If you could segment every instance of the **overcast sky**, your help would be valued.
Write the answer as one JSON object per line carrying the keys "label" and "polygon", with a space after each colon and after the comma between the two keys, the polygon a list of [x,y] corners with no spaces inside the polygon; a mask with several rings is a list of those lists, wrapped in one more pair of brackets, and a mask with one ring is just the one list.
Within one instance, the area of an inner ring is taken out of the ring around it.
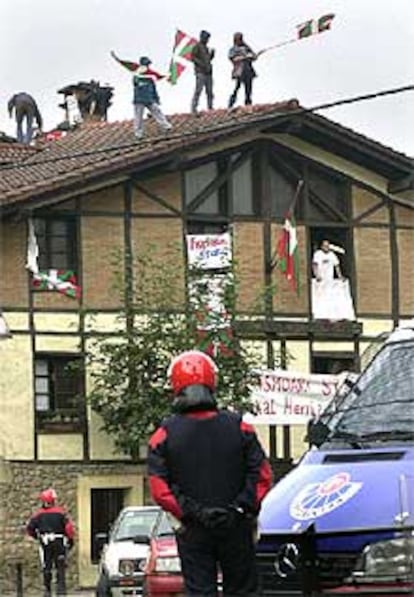
{"label": "overcast sky", "polygon": [[[297,24],[333,11],[336,15],[331,30],[265,54],[256,62],[258,75],[254,85],[253,99],[255,103],[269,103],[295,98],[305,107],[350,97],[414,84],[414,0],[76,0],[0,0],[0,130],[15,135],[15,124],[7,115],[7,101],[17,91],[28,91],[37,101],[45,122],[44,130],[50,130],[64,119],[64,111],[57,106],[63,99],[56,91],[69,84],[94,79],[114,87],[113,105],[109,112],[109,121],[132,118],[132,87],[130,74],[110,57],[111,49],[125,59],[137,60],[141,54],[151,56],[154,68],[167,72],[176,27],[197,37],[202,28],[211,32],[210,45],[216,49],[214,72],[215,107],[225,107],[232,89],[231,68],[227,55],[234,31],[243,31],[246,42],[256,50],[295,37]],[[414,92],[411,91],[327,110],[318,113],[414,157]],[[162,81],[158,87],[165,113],[188,112],[194,85],[193,71],[189,67],[175,86]],[[203,96],[199,107],[204,109],[206,100]]]}

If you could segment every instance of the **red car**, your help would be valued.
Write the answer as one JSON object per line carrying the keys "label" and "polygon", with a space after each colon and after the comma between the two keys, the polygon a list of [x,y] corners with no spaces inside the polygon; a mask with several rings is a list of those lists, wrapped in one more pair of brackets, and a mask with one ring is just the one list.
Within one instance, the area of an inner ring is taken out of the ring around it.
{"label": "red car", "polygon": [[153,537],[150,544],[150,552],[145,570],[144,593],[147,597],[184,597],[184,586],[179,557],[178,554],[176,541],[173,533],[169,534],[165,531]]}

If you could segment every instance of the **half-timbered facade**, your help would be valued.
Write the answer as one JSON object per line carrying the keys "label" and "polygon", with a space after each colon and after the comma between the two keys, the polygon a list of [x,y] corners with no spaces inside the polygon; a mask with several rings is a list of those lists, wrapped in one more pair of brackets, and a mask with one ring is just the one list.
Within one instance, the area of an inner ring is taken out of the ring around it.
{"label": "half-timbered facade", "polygon": [[[25,570],[34,565],[34,550],[20,533],[22,509],[34,507],[37,490],[52,483],[69,507],[77,525],[79,538],[72,570],[73,582],[84,586],[94,583],[96,557],[93,536],[104,528],[123,504],[144,501],[144,462],[133,463],[113,451],[111,440],[99,431],[99,420],[83,400],[90,381],[84,359],[91,339],[100,333],[116,333],[120,297],[113,289],[114,274],[120,274],[129,287],[139,284],[133,262],[152,242],[158,260],[172,259],[182,273],[184,301],[186,260],[185,235],[230,231],[240,278],[238,335],[262,350],[264,367],[274,367],[275,355],[281,355],[282,365],[298,371],[326,373],[359,368],[361,353],[378,333],[389,330],[401,319],[414,317],[414,204],[412,159],[320,116],[305,111],[294,101],[229,111],[219,110],[201,114],[172,116],[173,132],[163,136],[149,123],[149,136],[137,144],[131,122],[85,123],[61,139],[36,148],[21,148],[7,144],[0,146],[0,201],[2,212],[0,235],[0,305],[12,335],[0,343],[0,517],[3,533],[0,537],[0,579],[10,578],[16,561],[21,561]],[[311,289],[311,254],[323,237],[345,248],[341,261],[342,272],[349,278],[356,314],[354,321],[327,323],[312,318]],[[295,206],[300,263],[300,294],[294,293],[272,263],[281,226],[301,180],[304,185]],[[32,273],[26,268],[29,221],[36,229],[40,268],[74,272],[82,293],[74,297],[33,285]],[[304,427],[258,429],[277,467],[288,465],[304,451]],[[275,286],[260,309],[255,300],[260,289]],[[120,272],[112,267],[114,252],[123,255]]]}

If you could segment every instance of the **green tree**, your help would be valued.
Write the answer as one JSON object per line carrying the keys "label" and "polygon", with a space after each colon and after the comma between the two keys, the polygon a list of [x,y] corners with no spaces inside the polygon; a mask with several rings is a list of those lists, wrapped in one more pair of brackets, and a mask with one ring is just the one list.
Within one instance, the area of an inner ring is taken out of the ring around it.
{"label": "green tree", "polygon": [[[223,274],[213,290],[209,278],[196,271],[187,275],[188,286],[191,290],[189,300],[185,299],[184,273],[173,263],[173,257],[162,262],[153,258],[151,247],[142,257],[134,259],[134,277],[138,282],[135,288],[126,287],[122,280],[117,281],[116,287],[122,296],[122,309],[119,316],[121,331],[115,335],[94,339],[88,354],[88,363],[92,384],[88,399],[92,408],[102,418],[102,429],[112,437],[118,451],[136,458],[142,445],[164,417],[171,413],[171,392],[168,387],[166,374],[171,358],[185,350],[196,348],[212,353],[219,369],[217,400],[220,406],[232,407],[242,412],[252,410],[249,387],[254,380],[254,369],[261,365],[257,353],[243,345],[232,331],[232,324],[237,318],[237,278],[234,272]],[[200,332],[200,325],[208,328]],[[212,290],[214,296],[212,309]]]}

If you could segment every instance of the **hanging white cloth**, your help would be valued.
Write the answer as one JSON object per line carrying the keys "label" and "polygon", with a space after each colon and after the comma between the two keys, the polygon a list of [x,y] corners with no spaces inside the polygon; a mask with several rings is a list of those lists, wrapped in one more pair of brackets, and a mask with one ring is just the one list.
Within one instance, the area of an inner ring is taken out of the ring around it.
{"label": "hanging white cloth", "polygon": [[339,279],[320,281],[312,278],[312,314],[314,319],[321,319],[333,321],[346,320],[354,321],[356,318],[348,279],[341,280]]}

